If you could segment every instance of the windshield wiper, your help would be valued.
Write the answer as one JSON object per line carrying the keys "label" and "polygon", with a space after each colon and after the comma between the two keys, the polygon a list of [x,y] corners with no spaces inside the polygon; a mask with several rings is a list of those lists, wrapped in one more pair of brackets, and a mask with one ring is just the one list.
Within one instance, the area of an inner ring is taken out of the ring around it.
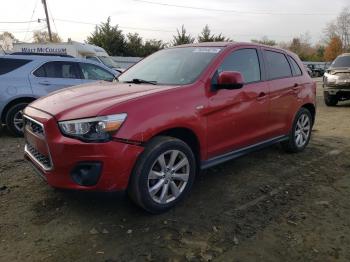
{"label": "windshield wiper", "polygon": [[135,78],[130,81],[124,81],[127,83],[142,84],[144,83],[147,84],[157,85],[157,81],[150,81],[137,78]]}

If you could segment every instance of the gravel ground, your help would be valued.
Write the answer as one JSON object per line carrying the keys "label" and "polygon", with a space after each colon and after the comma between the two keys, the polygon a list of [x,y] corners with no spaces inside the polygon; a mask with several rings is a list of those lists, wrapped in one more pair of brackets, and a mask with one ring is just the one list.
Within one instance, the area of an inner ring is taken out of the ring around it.
{"label": "gravel ground", "polygon": [[204,171],[196,182],[190,196],[176,208],[162,215],[149,215],[133,205],[123,193],[90,193],[59,191],[51,188],[38,178],[23,159],[23,139],[10,137],[4,130],[0,135],[0,261],[191,261],[350,261],[350,102],[345,102],[336,107],[326,107],[323,102],[322,92],[318,92],[317,118],[311,142],[306,150],[299,154],[285,154],[278,145]]}

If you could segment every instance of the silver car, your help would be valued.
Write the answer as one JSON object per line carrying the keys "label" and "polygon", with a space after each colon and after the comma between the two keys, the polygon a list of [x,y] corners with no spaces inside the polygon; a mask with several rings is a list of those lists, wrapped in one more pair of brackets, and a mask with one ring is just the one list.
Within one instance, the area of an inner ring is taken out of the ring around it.
{"label": "silver car", "polygon": [[42,96],[44,96],[51,92],[67,87],[95,81],[100,80],[113,81],[120,73],[105,66],[100,63],[97,63],[90,60],[56,56],[20,55],[4,55],[0,57],[0,114],[1,118],[0,124],[6,124],[9,131],[14,135],[19,136],[23,135],[23,126],[22,111],[29,103]]}
{"label": "silver car", "polygon": [[326,71],[323,77],[324,97],[325,104],[328,106],[335,106],[339,101],[350,100],[350,53],[345,53],[340,55],[333,61],[331,65]]}

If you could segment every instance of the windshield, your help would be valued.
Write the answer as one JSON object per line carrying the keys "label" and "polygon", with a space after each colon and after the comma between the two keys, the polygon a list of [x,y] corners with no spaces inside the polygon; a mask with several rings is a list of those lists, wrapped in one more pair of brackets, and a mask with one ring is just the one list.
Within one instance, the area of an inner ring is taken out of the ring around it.
{"label": "windshield", "polygon": [[331,65],[333,67],[350,67],[350,56],[341,56],[337,57]]}
{"label": "windshield", "polygon": [[158,84],[179,85],[189,84],[194,82],[213,59],[223,48],[203,47],[183,47],[181,48],[174,48],[162,50],[146,58],[121,75],[118,79],[121,82],[131,82],[136,79],[146,81],[153,82]]}
{"label": "windshield", "polygon": [[110,58],[112,57],[102,56],[97,57],[102,61],[103,64],[110,68],[116,68],[120,67]]}

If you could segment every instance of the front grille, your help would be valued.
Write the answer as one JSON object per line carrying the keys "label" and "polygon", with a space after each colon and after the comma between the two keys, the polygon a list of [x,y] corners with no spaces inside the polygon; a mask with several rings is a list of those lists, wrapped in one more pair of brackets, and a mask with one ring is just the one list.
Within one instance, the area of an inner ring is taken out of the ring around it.
{"label": "front grille", "polygon": [[44,131],[42,126],[36,122],[26,117],[25,118],[25,128],[32,132],[32,133],[36,134],[40,136],[44,136]]}
{"label": "front grille", "polygon": [[[53,166],[50,155],[48,145],[45,139],[45,132],[43,124],[33,119],[28,116],[24,115],[25,123],[25,131],[24,135],[26,140],[25,151],[30,158],[34,162],[46,171],[51,170]],[[47,153],[44,154],[39,151],[35,145],[38,143],[42,146],[47,146]]]}
{"label": "front grille", "polygon": [[31,156],[32,157],[46,170],[48,170],[52,168],[52,165],[49,157],[44,155],[37,151],[34,147],[29,144],[26,144],[26,150]]}

